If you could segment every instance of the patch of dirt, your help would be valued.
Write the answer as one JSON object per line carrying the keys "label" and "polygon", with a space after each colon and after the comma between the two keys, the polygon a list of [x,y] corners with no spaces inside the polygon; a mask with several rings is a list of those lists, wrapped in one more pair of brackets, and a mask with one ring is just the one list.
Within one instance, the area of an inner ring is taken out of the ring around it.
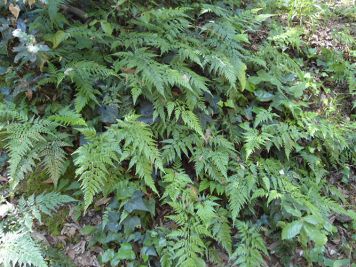
{"label": "patch of dirt", "polygon": [[59,236],[54,236],[48,233],[43,234],[45,237],[45,239],[39,238],[46,243],[53,247],[62,247],[61,251],[70,258],[73,262],[75,266],[80,267],[100,267],[97,257],[103,251],[98,247],[88,247],[90,237],[84,235],[80,232],[83,227],[87,225],[98,225],[101,221],[101,213],[89,210],[78,222],[71,216],[74,206],[70,206],[70,211],[68,216],[67,221],[64,225]]}
{"label": "patch of dirt", "polygon": [[[303,38],[311,47],[315,48],[319,51],[323,48],[334,49],[343,52],[346,59],[350,59],[350,47],[342,41],[342,36],[338,35],[341,32],[346,29],[352,29],[353,27],[351,23],[343,22],[333,20],[329,20],[326,24],[320,24],[319,28],[314,30],[310,28],[306,29]],[[351,36],[355,39],[355,32],[350,32]]]}

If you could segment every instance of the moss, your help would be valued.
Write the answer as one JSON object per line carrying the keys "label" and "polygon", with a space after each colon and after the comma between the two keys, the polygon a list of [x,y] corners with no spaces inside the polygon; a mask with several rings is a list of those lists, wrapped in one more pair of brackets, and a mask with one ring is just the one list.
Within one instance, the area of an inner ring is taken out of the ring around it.
{"label": "moss", "polygon": [[65,208],[61,209],[57,212],[51,216],[47,216],[43,218],[43,222],[51,235],[56,236],[60,235],[65,223],[66,223],[66,218],[68,214],[69,211],[68,208]]}
{"label": "moss", "polygon": [[44,192],[48,192],[53,190],[53,185],[45,182],[48,178],[48,176],[44,171],[36,170],[35,172],[30,175],[21,183],[20,184],[18,188],[18,194],[24,195],[27,196],[34,194],[36,195]]}

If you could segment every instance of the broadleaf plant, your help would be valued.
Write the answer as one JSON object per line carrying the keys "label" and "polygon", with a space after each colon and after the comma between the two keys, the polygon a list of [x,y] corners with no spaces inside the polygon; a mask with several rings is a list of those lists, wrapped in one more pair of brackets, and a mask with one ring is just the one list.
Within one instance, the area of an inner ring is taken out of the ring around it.
{"label": "broadleaf plant", "polygon": [[[95,254],[103,266],[221,266],[328,265],[332,260],[327,246],[337,233],[337,227],[353,227],[356,217],[352,205],[343,194],[355,177],[356,148],[355,97],[355,43],[349,38],[344,52],[329,46],[321,47],[309,40],[314,23],[323,23],[337,10],[327,1],[302,0],[296,1],[187,1],[183,0],[161,1],[111,1],[29,0],[21,1],[9,0],[0,2],[0,122],[1,152],[7,156],[1,175],[1,192],[5,192],[1,203],[16,203],[0,225],[0,266],[47,266],[49,259],[44,257],[40,244],[29,235],[41,220],[40,212],[49,213],[61,205],[77,200],[77,220],[89,212],[99,213],[103,220],[96,225],[84,227],[81,232],[88,236],[88,249],[99,245],[103,249]],[[16,214],[20,217],[17,228],[9,231],[5,223]],[[39,195],[27,198],[33,192],[26,186],[35,182]],[[43,184],[54,192],[42,193]],[[79,185],[66,189],[66,182]],[[58,193],[67,190],[71,197]],[[343,19],[351,19],[349,12]]]}

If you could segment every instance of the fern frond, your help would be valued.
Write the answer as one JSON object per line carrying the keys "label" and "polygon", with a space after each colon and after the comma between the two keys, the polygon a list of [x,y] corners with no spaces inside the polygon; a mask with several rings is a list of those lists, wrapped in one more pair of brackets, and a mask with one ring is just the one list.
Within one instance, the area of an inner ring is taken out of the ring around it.
{"label": "fern frond", "polygon": [[66,108],[59,111],[58,114],[50,116],[48,119],[56,122],[64,126],[87,126],[86,122],[85,121],[81,116],[81,115],[67,108]]}
{"label": "fern frond", "polygon": [[260,132],[256,129],[248,127],[250,126],[246,123],[241,126],[245,131],[243,134],[244,142],[244,148],[246,152],[246,159],[248,159],[251,154],[256,150],[261,148],[261,147],[266,145],[266,144],[273,136],[270,134],[264,131]]}
{"label": "fern frond", "polygon": [[226,188],[226,194],[228,195],[229,199],[229,205],[231,213],[231,216],[233,219],[237,218],[240,211],[244,204],[246,204],[249,198],[249,191],[246,185],[243,181],[235,180],[239,178],[237,177],[236,176],[233,182],[229,183]]}
{"label": "fern frond", "polygon": [[265,262],[262,255],[268,255],[266,246],[260,234],[259,233],[259,229],[249,223],[238,221],[236,224],[239,231],[240,237],[240,241],[233,255],[233,258],[236,258],[235,264],[239,266],[249,267],[260,266],[264,266]]}
{"label": "fern frond", "polygon": [[109,174],[108,168],[118,161],[117,148],[115,145],[116,142],[107,135],[104,134],[99,136],[90,143],[79,147],[73,154],[77,156],[74,160],[75,165],[77,165],[76,174],[81,182],[81,187],[84,193],[84,201],[85,209],[87,209],[92,202],[94,195],[100,192],[108,178]]}
{"label": "fern frond", "polygon": [[231,228],[228,219],[228,213],[225,209],[221,208],[217,211],[218,215],[214,221],[212,231],[213,234],[216,239],[224,248],[229,254],[232,252],[232,245]]}
{"label": "fern frond", "polygon": [[50,18],[52,22],[57,23],[58,23],[60,18],[59,19],[58,13],[60,9],[61,5],[65,4],[66,3],[70,1],[68,0],[49,0],[47,1],[46,1],[48,5],[48,13]]}
{"label": "fern frond", "polygon": [[17,123],[12,123],[6,127],[6,131],[8,136],[6,139],[7,143],[5,147],[9,152],[10,160],[9,172],[13,185],[15,185],[20,181],[24,179],[26,174],[32,171],[35,165],[35,161],[39,159],[39,152],[35,145],[39,143],[46,143],[46,136],[53,135],[53,127],[56,125],[49,121],[32,118],[28,121]]}
{"label": "fern frond", "polygon": [[186,174],[180,169],[176,170],[170,169],[165,169],[166,173],[163,177],[163,181],[168,184],[165,188],[164,195],[163,193],[162,198],[168,198],[172,201],[178,200],[177,199],[182,192],[185,187],[192,182],[189,176]]}
{"label": "fern frond", "polygon": [[257,114],[256,115],[253,126],[255,128],[259,126],[260,124],[273,121],[274,118],[278,117],[278,115],[274,113],[273,113],[269,110],[264,109],[262,108],[254,107],[253,112]]}
{"label": "fern frond", "polygon": [[5,266],[25,266],[29,265],[39,267],[48,267],[44,259],[40,248],[36,242],[32,239],[29,233],[13,232],[7,233],[0,233],[0,262]]}

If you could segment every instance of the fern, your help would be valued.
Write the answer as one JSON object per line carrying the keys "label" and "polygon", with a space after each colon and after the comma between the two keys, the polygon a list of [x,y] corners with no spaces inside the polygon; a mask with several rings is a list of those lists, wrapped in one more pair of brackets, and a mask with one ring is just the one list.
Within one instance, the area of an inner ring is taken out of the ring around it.
{"label": "fern", "polygon": [[92,61],[80,61],[69,64],[63,72],[63,75],[58,76],[57,86],[62,83],[63,79],[67,76],[72,80],[76,87],[77,91],[75,102],[75,108],[78,113],[87,105],[91,102],[97,103],[97,95],[101,94],[98,90],[93,87],[94,81],[107,78],[111,76],[116,76],[116,74],[113,70],[109,69],[104,66]]}
{"label": "fern", "polygon": [[229,208],[231,213],[231,217],[234,221],[237,219],[241,209],[250,199],[250,195],[256,184],[255,171],[253,168],[250,170],[254,171],[250,174],[243,169],[238,170],[237,174],[233,175],[234,176],[229,177],[229,181],[226,187],[226,194],[229,200]]}
{"label": "fern", "polygon": [[58,112],[58,114],[50,116],[48,119],[56,122],[62,124],[60,125],[69,126],[87,126],[86,122],[85,121],[81,116],[81,115],[69,109],[63,109]]}
{"label": "fern", "polygon": [[147,125],[141,122],[135,121],[138,117],[134,115],[130,116],[126,117],[124,121],[118,121],[117,126],[119,129],[118,133],[120,140],[125,140],[123,155],[122,153],[121,160],[127,159],[129,157],[131,158],[129,164],[130,168],[131,167],[136,164],[136,172],[154,192],[158,193],[153,181],[152,176],[152,167],[154,166],[156,170],[160,170],[163,171],[163,167],[159,150],[157,148],[152,132]]}
{"label": "fern", "polygon": [[7,124],[3,123],[6,132],[5,147],[9,152],[9,174],[13,188],[16,187],[18,183],[25,179],[27,175],[34,171],[37,163],[39,162],[47,172],[50,178],[53,182],[56,185],[64,170],[64,165],[67,155],[64,148],[72,145],[66,142],[67,136],[66,134],[57,132],[58,123],[46,119],[34,118],[28,118],[22,114],[16,113],[14,111],[13,120],[9,120]]}
{"label": "fern", "polygon": [[246,131],[243,133],[244,143],[245,141],[244,148],[246,152],[246,158],[249,158],[250,155],[256,151],[254,150],[260,149],[267,144],[267,143],[272,137],[272,135],[264,131],[260,132],[254,128],[250,128],[248,124],[246,123],[240,126]]}
{"label": "fern", "polygon": [[51,21],[55,23],[59,23],[61,18],[58,13],[61,5],[66,4],[64,3],[69,2],[66,0],[48,0],[48,13],[51,20]]}
{"label": "fern", "polygon": [[35,166],[35,162],[40,159],[41,147],[37,146],[40,144],[46,144],[47,142],[46,138],[53,135],[55,131],[54,128],[56,125],[48,121],[36,118],[32,118],[28,120],[10,123],[6,128],[6,132],[8,136],[6,139],[7,145],[4,147],[9,151],[10,159],[9,173],[13,186],[16,186],[19,182],[25,178],[26,174],[32,172]]}
{"label": "fern", "polygon": [[[351,41],[336,40],[339,50],[315,47],[309,39],[311,32],[292,24],[292,17],[304,20],[304,12],[318,11],[312,0],[290,1],[285,5],[280,1],[191,1],[117,1],[112,5],[103,0],[99,7],[92,1],[32,1],[8,1],[1,7],[0,32],[0,99],[1,166],[9,169],[4,178],[10,178],[12,203],[0,205],[2,220],[0,226],[0,259],[5,266],[45,266],[41,245],[31,235],[33,226],[41,223],[41,214],[53,214],[62,205],[74,200],[55,192],[20,198],[17,193],[32,195],[27,189],[41,190],[36,177],[52,180],[47,189],[71,192],[84,200],[78,207],[89,211],[93,202],[107,206],[94,211],[103,213],[102,224],[86,228],[92,237],[88,245],[102,246],[101,265],[203,266],[212,265],[261,266],[270,264],[265,243],[276,243],[273,262],[288,265],[291,259],[311,265],[328,265],[323,248],[335,229],[329,219],[338,213],[355,220],[355,214],[348,209],[348,200],[331,182],[344,189],[351,182],[356,157],[354,117],[348,107],[352,106],[354,66],[351,61],[354,48]],[[302,260],[289,253],[297,247],[303,250]],[[8,192],[6,179],[2,179],[3,192]],[[289,16],[289,25],[277,18]],[[30,256],[24,249],[24,245],[34,252]],[[104,200],[95,201],[103,194]],[[322,6],[329,12],[326,2]],[[350,227],[346,221],[342,227]]]}
{"label": "fern", "polygon": [[232,251],[232,244],[233,244],[231,236],[231,228],[229,222],[227,218],[228,216],[228,212],[224,209],[222,208],[217,211],[217,215],[214,221],[212,230],[213,234],[216,239],[223,247],[228,253],[230,255]]}
{"label": "fern", "polygon": [[[105,184],[110,174],[109,170],[110,166],[114,166],[115,162],[119,163],[125,160],[129,160],[129,168],[135,166],[137,175],[144,180],[147,185],[155,192],[158,193],[152,177],[153,166],[157,170],[163,171],[163,166],[160,158],[160,154],[157,148],[151,132],[147,125],[141,122],[136,121],[137,115],[130,115],[123,121],[119,121],[113,125],[104,133],[91,138],[91,142],[79,148],[73,153],[77,156],[74,162],[78,167],[76,173],[80,180],[84,194],[85,209],[92,203],[94,195],[102,191]],[[121,141],[124,141],[122,146]]]}
{"label": "fern", "polygon": [[166,173],[163,177],[163,181],[169,184],[165,187],[165,191],[161,198],[168,199],[169,196],[170,201],[174,201],[177,200],[180,194],[186,187],[188,185],[192,182],[190,178],[180,169],[179,168],[176,172],[175,170],[165,169]]}
{"label": "fern", "polygon": [[170,239],[174,240],[174,244],[172,250],[174,251],[173,260],[176,260],[176,266],[185,266],[189,267],[202,266],[206,265],[201,257],[201,255],[205,248],[205,245],[202,239],[200,238],[201,232],[205,232],[207,231],[202,229],[198,226],[191,226],[194,230],[192,231],[184,229],[172,231],[168,236]]}
{"label": "fern", "polygon": [[48,139],[46,143],[38,146],[39,153],[38,156],[43,159],[42,164],[44,168],[47,172],[53,182],[56,187],[58,182],[58,181],[63,174],[65,170],[64,166],[67,155],[64,149],[65,147],[69,147],[72,145],[64,141],[67,136],[66,134],[59,134],[54,137]]}
{"label": "fern", "polygon": [[253,111],[256,115],[253,126],[255,128],[264,123],[271,122],[275,119],[274,118],[278,117],[278,115],[274,113],[272,113],[270,109],[268,110],[262,108],[254,107]]}
{"label": "fern", "polygon": [[[285,123],[281,123],[277,125],[272,124],[263,128],[263,130],[264,130],[274,137],[270,140],[272,144],[276,146],[277,149],[285,148],[284,149],[287,159],[289,159],[289,155],[290,155],[293,149],[299,148],[298,141],[305,137],[305,134],[298,129],[297,127],[289,125]],[[270,146],[268,146],[268,149],[270,149]]]}
{"label": "fern", "polygon": [[109,166],[114,164],[115,161],[119,161],[117,153],[117,147],[115,147],[115,140],[109,134],[105,134],[96,137],[92,142],[81,147],[73,153],[77,156],[73,162],[80,167],[76,170],[76,174],[80,177],[81,187],[84,193],[84,203],[86,208],[93,202],[93,198],[95,194],[101,191],[109,175]]}
{"label": "fern", "polygon": [[165,72],[168,71],[168,66],[163,64],[159,64],[153,59],[158,56],[150,52],[143,48],[134,50],[133,52],[119,52],[115,54],[118,56],[123,58],[115,64],[115,68],[117,71],[123,67],[135,70],[133,71],[139,75],[141,79],[140,83],[146,83],[150,86],[149,89],[152,90],[153,85],[157,91],[163,96],[165,96],[165,82],[162,77],[165,76]]}
{"label": "fern", "polygon": [[239,231],[240,239],[240,243],[237,247],[233,255],[236,259],[235,264],[239,266],[244,266],[248,267],[257,266],[262,266],[265,262],[262,255],[267,255],[267,249],[263,240],[259,233],[259,229],[249,223],[239,221],[237,223],[237,227]]}
{"label": "fern", "polygon": [[[33,220],[37,219],[41,223],[41,212],[50,215],[63,205],[75,201],[74,198],[54,192],[51,193],[43,194],[36,196],[33,195],[26,199],[22,197],[19,201],[18,206],[14,207],[0,225],[0,262],[5,266],[13,266],[17,265],[22,266],[48,266],[44,259],[40,244],[31,236]],[[5,227],[13,218],[18,225],[18,229],[12,230]]]}
{"label": "fern", "polygon": [[0,235],[0,262],[5,266],[14,266],[18,265],[22,266],[29,265],[41,267],[46,267],[47,265],[43,258],[41,250],[37,243],[33,240],[29,234],[25,233],[19,233],[13,232],[9,233],[5,233],[1,232]]}

